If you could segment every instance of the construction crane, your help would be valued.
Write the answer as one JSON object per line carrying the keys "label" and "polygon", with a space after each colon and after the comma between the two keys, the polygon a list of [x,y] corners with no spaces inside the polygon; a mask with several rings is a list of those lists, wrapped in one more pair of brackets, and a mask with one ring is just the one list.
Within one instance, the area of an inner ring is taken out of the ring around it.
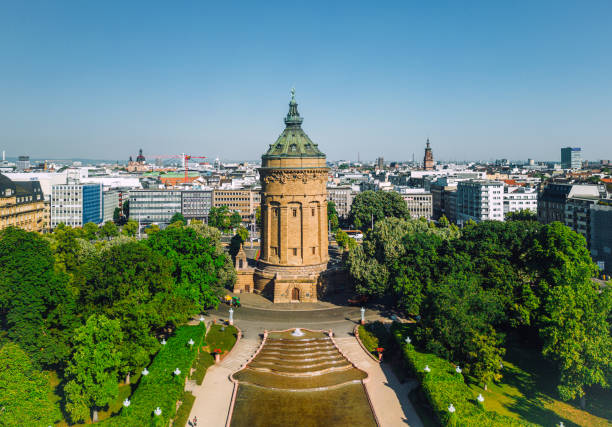
{"label": "construction crane", "polygon": [[155,158],[181,158],[184,166],[184,183],[188,183],[188,161],[192,159],[204,159],[208,158],[205,156],[194,156],[183,153],[179,155],[162,155],[152,156]]}

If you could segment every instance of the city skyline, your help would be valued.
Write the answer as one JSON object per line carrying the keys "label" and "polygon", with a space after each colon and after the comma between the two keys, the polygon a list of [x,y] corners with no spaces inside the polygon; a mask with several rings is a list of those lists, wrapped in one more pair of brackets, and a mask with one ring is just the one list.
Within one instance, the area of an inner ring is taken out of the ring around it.
{"label": "city skyline", "polygon": [[399,160],[421,159],[426,139],[430,137],[435,160],[476,160],[513,159],[560,160],[560,147],[581,146],[584,160],[612,159],[611,131],[612,59],[606,53],[612,37],[612,30],[607,27],[612,7],[608,2],[589,2],[587,6],[566,2],[503,5],[481,2],[443,7],[393,5],[385,9],[356,4],[314,5],[310,9],[282,4],[226,6],[191,3],[167,6],[144,3],[94,5],[69,2],[42,3],[0,5],[0,44],[2,48],[0,89],[5,102],[0,104],[0,148],[12,157],[24,154],[37,158],[125,159],[142,147],[148,155],[187,153],[225,159],[258,159],[262,151],[281,134],[291,87],[295,86],[306,133],[334,160],[376,159]]}

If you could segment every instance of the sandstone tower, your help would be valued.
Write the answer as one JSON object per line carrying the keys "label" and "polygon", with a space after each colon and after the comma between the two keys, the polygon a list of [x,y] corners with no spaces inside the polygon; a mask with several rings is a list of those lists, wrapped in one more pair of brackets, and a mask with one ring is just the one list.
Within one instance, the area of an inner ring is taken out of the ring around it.
{"label": "sandstone tower", "polygon": [[301,128],[303,118],[299,115],[293,89],[285,122],[286,128],[262,157],[262,166],[259,170],[262,189],[261,197],[262,231],[261,253],[254,276],[255,291],[270,297],[276,302],[316,301],[318,288],[321,281],[320,274],[326,269],[329,258],[328,247],[327,195],[326,186],[328,172],[325,156]]}
{"label": "sandstone tower", "polygon": [[433,170],[434,168],[434,160],[432,150],[430,146],[429,138],[428,137],[426,144],[425,152],[424,157],[424,170]]}

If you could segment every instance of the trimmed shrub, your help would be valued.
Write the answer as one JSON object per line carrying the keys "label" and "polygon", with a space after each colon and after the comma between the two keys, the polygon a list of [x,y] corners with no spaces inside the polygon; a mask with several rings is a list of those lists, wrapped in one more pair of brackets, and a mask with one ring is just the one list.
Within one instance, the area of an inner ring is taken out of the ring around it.
{"label": "trimmed shrub", "polygon": [[226,326],[218,324],[213,324],[210,328],[206,336],[206,342],[208,345],[211,352],[215,349],[220,349],[223,351],[228,351],[232,349],[237,339],[237,329],[233,326]]}
{"label": "trimmed shrub", "polygon": [[[175,333],[160,350],[148,368],[149,372],[148,376],[142,376],[137,388],[131,398],[131,406],[122,409],[119,415],[99,423],[104,426],[134,427],[139,426],[167,426],[169,422],[176,415],[176,402],[183,396],[185,379],[197,355],[197,350],[202,345],[206,329],[204,323],[196,326],[186,325],[178,328]],[[156,407],[160,407],[162,414],[156,417],[153,413]],[[177,367],[181,372],[178,376],[173,373]],[[191,338],[194,342],[193,347],[187,344]]]}
{"label": "trimmed shrub", "polygon": [[188,421],[189,416],[195,400],[195,396],[190,392],[185,391],[181,399],[182,403],[177,412],[176,418],[174,420],[173,425],[179,427],[186,426]]}
{"label": "trimmed shrub", "polygon": [[[463,375],[456,372],[452,364],[436,355],[417,351],[413,345],[405,343],[405,338],[414,326],[409,324],[401,324],[394,322],[391,327],[391,331],[396,342],[400,347],[405,363],[415,377],[420,381],[423,394],[429,402],[433,412],[440,424],[444,426],[490,426],[495,427],[518,426],[536,426],[531,423],[484,410],[474,399],[471,391],[464,381]],[[451,403],[457,409],[453,414],[449,413],[448,408]],[[423,371],[426,365],[430,368],[430,372]]]}

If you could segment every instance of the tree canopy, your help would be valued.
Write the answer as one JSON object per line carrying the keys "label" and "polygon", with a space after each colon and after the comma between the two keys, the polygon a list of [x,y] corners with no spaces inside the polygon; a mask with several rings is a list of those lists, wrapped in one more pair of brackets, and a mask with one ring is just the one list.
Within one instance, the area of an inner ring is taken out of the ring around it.
{"label": "tree canopy", "polygon": [[349,215],[349,221],[358,229],[367,230],[371,228],[371,224],[388,217],[403,218],[409,218],[409,213],[406,203],[398,192],[391,191],[387,192],[383,191],[365,191],[358,194],[353,201]]}

